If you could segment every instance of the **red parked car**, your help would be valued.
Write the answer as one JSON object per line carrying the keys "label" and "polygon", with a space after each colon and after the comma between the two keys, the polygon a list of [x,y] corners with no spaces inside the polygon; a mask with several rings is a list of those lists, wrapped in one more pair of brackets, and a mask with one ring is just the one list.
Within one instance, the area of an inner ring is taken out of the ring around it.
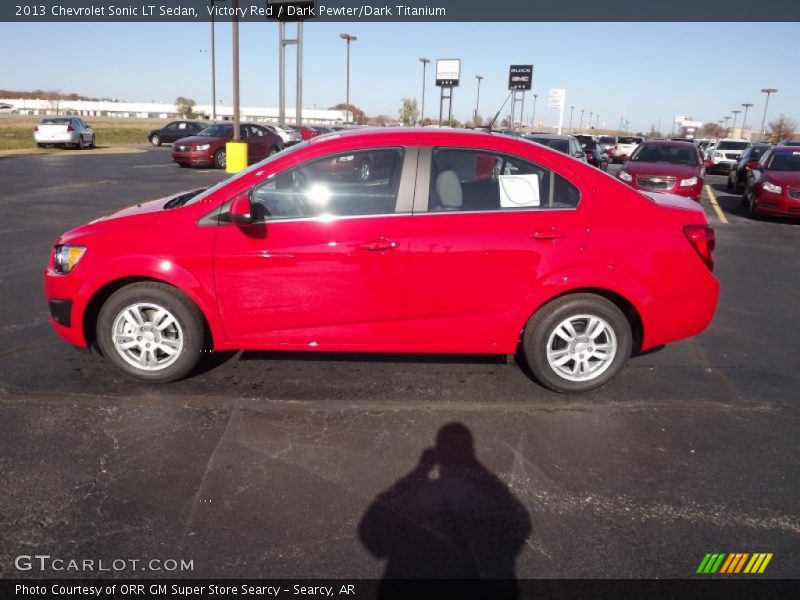
{"label": "red parked car", "polygon": [[[222,123],[209,126],[201,131],[195,136],[185,137],[174,142],[172,148],[172,160],[182,167],[195,166],[212,166],[218,168],[226,168],[226,143],[233,139],[233,125],[229,123]],[[283,149],[283,138],[259,124],[240,123],[240,139],[248,144],[248,162],[254,162],[275,154]]]}
{"label": "red parked car", "polygon": [[776,146],[765,153],[761,160],[748,171],[743,200],[750,217],[754,217],[760,214],[800,217],[800,148],[791,146]]}
{"label": "red parked car", "polygon": [[[631,354],[700,333],[713,318],[719,285],[712,273],[714,235],[699,204],[667,193],[645,196],[588,165],[547,147],[508,136],[468,131],[394,128],[351,131],[303,142],[215,186],[132,206],[63,234],[56,241],[44,278],[53,327],[65,340],[77,346],[96,345],[113,365],[132,377],[149,382],[168,382],[189,375],[205,350],[259,349],[312,351],[521,354],[540,383],[560,392],[581,392],[604,384],[621,369]],[[330,162],[350,155],[378,157],[391,167],[367,180],[331,175]],[[135,251],[119,240],[136,240]]]}
{"label": "red parked car", "polygon": [[699,202],[704,183],[705,172],[701,158],[695,145],[690,142],[651,140],[642,142],[618,173],[617,177],[632,187],[644,191],[666,192],[687,197]]}

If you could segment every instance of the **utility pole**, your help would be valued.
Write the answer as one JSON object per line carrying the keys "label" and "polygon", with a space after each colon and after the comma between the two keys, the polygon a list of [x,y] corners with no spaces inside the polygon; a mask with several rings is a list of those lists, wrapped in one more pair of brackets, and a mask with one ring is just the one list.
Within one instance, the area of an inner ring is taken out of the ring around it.
{"label": "utility pole", "polygon": [[732,135],[735,134],[736,125],[736,121],[739,113],[743,112],[739,110],[732,110],[733,117],[732,134]]}
{"label": "utility pole", "polygon": [[774,88],[765,88],[761,90],[762,93],[766,93],[767,95],[764,111],[762,119],[761,130],[761,134],[763,138],[766,134],[765,126],[766,118],[770,95],[779,91]]}
{"label": "utility pole", "polygon": [[535,128],[535,119],[536,103],[538,96],[538,94],[533,94],[533,99],[534,99],[533,103],[533,107],[531,121],[532,121],[531,126]]}
{"label": "utility pole", "polygon": [[232,4],[234,11],[232,22],[233,65],[233,141],[240,141],[240,112],[239,81],[239,37],[238,0],[233,0]]}
{"label": "utility pole", "polygon": [[725,137],[729,137],[728,121],[731,118],[730,115],[726,115],[722,118],[724,119],[725,133]]}
{"label": "utility pole", "polygon": [[753,103],[744,103],[741,105],[745,108],[744,113],[742,126],[743,134],[746,127],[746,123],[747,115],[749,108],[753,107]]}
{"label": "utility pole", "polygon": [[579,125],[578,129],[580,130],[582,127],[582,122],[584,113],[584,109],[582,107],[580,110],[580,118]]}
{"label": "utility pole", "polygon": [[569,129],[571,131],[572,129],[572,122],[574,109],[574,105],[572,106],[570,106],[571,111],[570,109]]}
{"label": "utility pole", "polygon": [[357,37],[343,32],[339,37],[344,40],[346,40],[346,114],[346,125],[351,121],[350,115],[350,43],[353,41],[357,41]]}
{"label": "utility pole", "polygon": [[479,109],[480,89],[481,81],[484,77],[481,75],[476,75],[475,77],[477,81],[477,92],[476,105],[474,113],[473,124],[478,115]]}
{"label": "utility pole", "polygon": [[[216,95],[215,72],[215,13],[212,9],[211,18],[211,83],[212,97],[211,118],[212,122],[216,120]],[[216,0],[209,0],[209,6],[213,9]]]}
{"label": "utility pole", "polygon": [[420,119],[420,123],[424,122],[425,99],[426,68],[427,64],[430,63],[430,59],[426,58],[419,58],[419,60],[423,65],[422,90],[421,114]]}

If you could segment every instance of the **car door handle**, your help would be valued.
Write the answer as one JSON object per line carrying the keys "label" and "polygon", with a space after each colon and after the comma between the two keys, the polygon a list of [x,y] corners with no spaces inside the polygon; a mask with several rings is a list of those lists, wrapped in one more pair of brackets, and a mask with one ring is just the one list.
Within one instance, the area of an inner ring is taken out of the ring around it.
{"label": "car door handle", "polygon": [[540,230],[533,232],[530,236],[532,239],[545,241],[557,239],[565,236],[565,232],[561,231],[554,227],[549,229]]}
{"label": "car door handle", "polygon": [[397,242],[392,241],[383,239],[366,242],[362,242],[359,247],[362,250],[374,252],[375,251],[383,251],[387,250],[392,249],[398,246]]}

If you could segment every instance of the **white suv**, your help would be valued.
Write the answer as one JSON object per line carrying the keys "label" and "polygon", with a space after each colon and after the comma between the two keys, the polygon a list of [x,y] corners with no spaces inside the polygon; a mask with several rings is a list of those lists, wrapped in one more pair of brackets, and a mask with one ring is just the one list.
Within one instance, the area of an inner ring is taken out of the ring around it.
{"label": "white suv", "polygon": [[709,146],[707,152],[707,159],[712,162],[707,168],[709,172],[715,171],[719,171],[727,173],[733,165],[737,164],[742,153],[746,149],[752,144],[746,140],[724,138],[718,140],[713,146]]}
{"label": "white suv", "polygon": [[638,136],[619,136],[617,140],[613,153],[613,159],[617,162],[622,162],[628,160],[638,146],[643,142],[643,138]]}

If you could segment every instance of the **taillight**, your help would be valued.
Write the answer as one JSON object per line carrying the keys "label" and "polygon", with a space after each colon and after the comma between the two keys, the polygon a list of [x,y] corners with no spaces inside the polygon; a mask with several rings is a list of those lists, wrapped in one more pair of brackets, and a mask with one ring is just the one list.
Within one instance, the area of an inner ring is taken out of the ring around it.
{"label": "taillight", "polygon": [[67,131],[67,132],[71,132],[74,131],[74,130],[71,124],[68,124]]}
{"label": "taillight", "polygon": [[683,230],[684,234],[700,257],[712,272],[714,265],[713,252],[715,248],[715,233],[713,228],[708,225],[684,225]]}
{"label": "taillight", "polygon": [[38,132],[39,131],[38,126],[39,125],[35,126],[34,131],[34,132]]}
{"label": "taillight", "polygon": [[747,161],[745,166],[749,169],[757,169],[759,166],[759,162],[755,160],[750,160],[752,161]]}

